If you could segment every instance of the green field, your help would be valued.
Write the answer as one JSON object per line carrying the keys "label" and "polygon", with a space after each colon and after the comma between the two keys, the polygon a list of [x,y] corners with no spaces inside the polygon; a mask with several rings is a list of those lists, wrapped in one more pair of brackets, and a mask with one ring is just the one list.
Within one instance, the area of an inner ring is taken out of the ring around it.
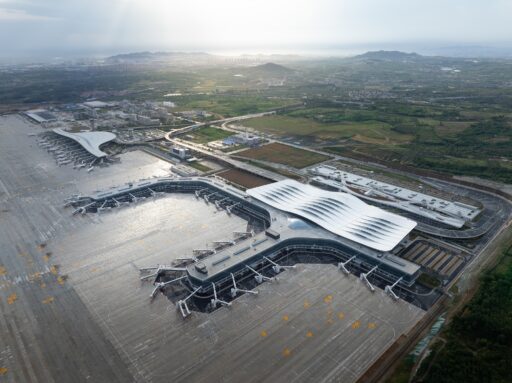
{"label": "green field", "polygon": [[428,105],[414,105],[387,101],[377,102],[369,108],[335,106],[331,103],[316,101],[319,105],[291,110],[283,114],[248,120],[243,123],[254,129],[275,135],[308,139],[311,145],[323,145],[324,150],[350,157],[364,157],[370,160],[399,163],[459,175],[477,176],[507,183],[512,183],[512,123],[509,115],[477,110],[470,113],[452,106]]}
{"label": "green field", "polygon": [[265,112],[277,108],[293,104],[297,102],[295,99],[283,98],[270,98],[247,95],[243,95],[237,94],[232,96],[224,94],[222,95],[185,95],[174,99],[178,104],[177,111],[183,110],[198,109],[206,110],[210,112],[215,113],[217,118],[224,117],[230,117],[254,113]]}
{"label": "green field", "polygon": [[204,144],[213,141],[220,140],[224,139],[233,135],[234,133],[208,126],[205,126],[185,134],[183,138],[188,139],[196,143]]}
{"label": "green field", "polygon": [[335,140],[352,139],[356,141],[368,143],[386,143],[391,144],[408,142],[412,139],[412,135],[399,133],[392,130],[392,126],[384,122],[372,120],[360,122],[350,121],[338,123],[323,123],[303,117],[295,117],[283,115],[263,117],[244,121],[244,125],[266,133],[282,136],[307,136],[324,140]]}
{"label": "green field", "polygon": [[278,143],[272,143],[257,148],[251,149],[237,153],[237,156],[252,159],[272,162],[298,168],[303,168],[329,159],[329,157],[324,155],[309,151]]}
{"label": "green field", "polygon": [[193,168],[202,172],[207,172],[212,170],[211,168],[199,162],[195,161],[193,162],[188,162],[187,165]]}

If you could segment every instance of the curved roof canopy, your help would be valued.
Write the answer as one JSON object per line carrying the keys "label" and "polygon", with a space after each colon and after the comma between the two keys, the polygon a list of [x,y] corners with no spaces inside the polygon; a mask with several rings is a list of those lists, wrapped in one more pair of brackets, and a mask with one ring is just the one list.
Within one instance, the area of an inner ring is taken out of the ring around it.
{"label": "curved roof canopy", "polygon": [[65,131],[59,128],[57,128],[52,130],[58,134],[69,138],[77,142],[86,150],[91,154],[97,157],[106,157],[108,154],[100,150],[101,145],[115,139],[116,135],[110,132],[101,132],[101,131],[73,133]]}
{"label": "curved roof canopy", "polygon": [[292,180],[285,180],[278,182],[247,190],[249,195],[275,208],[295,214],[313,222],[333,233],[376,250],[383,251],[390,251],[416,226],[416,222],[365,203],[354,196],[341,192],[330,192]]}

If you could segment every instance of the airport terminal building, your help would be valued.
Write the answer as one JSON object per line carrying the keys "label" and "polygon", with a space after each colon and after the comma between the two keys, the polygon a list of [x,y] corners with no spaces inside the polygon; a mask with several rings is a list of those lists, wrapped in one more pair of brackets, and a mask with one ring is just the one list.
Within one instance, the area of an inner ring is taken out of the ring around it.
{"label": "airport terminal building", "polygon": [[57,128],[52,131],[60,136],[67,138],[77,143],[84,149],[93,156],[97,158],[103,158],[107,157],[107,153],[106,153],[99,148],[103,145],[116,139],[116,135],[110,132],[97,131],[89,132],[81,132],[75,133],[69,132],[59,128]]}
{"label": "airport terminal building", "polygon": [[309,185],[304,185],[290,179],[248,190],[248,195],[274,208],[299,216],[320,226],[332,233],[373,249],[385,252],[390,251],[398,245],[416,225],[416,222],[365,203],[350,194],[325,191]]}
{"label": "airport terminal building", "polygon": [[[211,295],[212,289],[220,291],[231,288],[233,297],[240,292],[248,292],[238,286],[236,280],[241,280],[251,275],[260,282],[272,278],[272,269],[276,273],[296,262],[301,263],[305,254],[315,257],[315,262],[336,264],[342,272],[357,273],[373,292],[373,284],[387,288],[399,281],[402,286],[411,286],[419,275],[420,266],[394,255],[390,251],[402,242],[415,227],[416,222],[365,203],[350,194],[327,191],[292,180],[286,180],[251,189],[243,192],[213,178],[182,177],[178,178],[156,178],[132,183],[71,202],[77,213],[96,212],[128,204],[138,199],[150,198],[165,193],[194,193],[197,198],[213,204],[220,210],[243,217],[251,224],[252,229],[246,233],[236,233],[235,238],[224,241],[215,249],[198,249],[193,259],[180,265],[161,266],[155,267],[157,280],[160,272],[177,272],[179,276],[176,280],[186,279],[190,285],[190,291],[198,298]],[[187,316],[188,307],[181,311]],[[161,286],[157,281],[155,291]],[[162,283],[173,283],[172,279]]]}

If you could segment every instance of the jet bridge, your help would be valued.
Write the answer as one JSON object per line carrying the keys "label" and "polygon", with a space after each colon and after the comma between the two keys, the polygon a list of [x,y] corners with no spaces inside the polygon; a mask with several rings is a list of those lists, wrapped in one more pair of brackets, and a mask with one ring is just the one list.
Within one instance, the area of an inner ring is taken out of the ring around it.
{"label": "jet bridge", "polygon": [[[249,230],[233,233],[233,240],[219,240],[211,247],[195,249],[194,254],[190,257],[179,259],[181,268],[176,263],[172,266],[158,265],[154,267],[141,269],[141,280],[152,280],[154,285],[150,296],[154,297],[166,287],[179,282],[181,286],[187,288],[189,295],[177,303],[177,308],[184,317],[188,317],[192,310],[198,310],[198,306],[190,303],[202,299],[212,303],[210,307],[227,306],[231,299],[245,293],[256,295],[255,286],[263,282],[276,280],[276,275],[288,269],[296,269],[296,264],[287,261],[288,257],[303,253],[314,255],[313,259],[318,259],[317,263],[330,263],[345,273],[360,274],[361,280],[365,282],[372,292],[377,287],[389,286],[392,292],[399,284],[409,286],[414,282],[420,267],[388,253],[379,252],[349,243],[320,228],[308,226],[299,230],[288,226],[288,213],[282,213],[259,202],[246,199],[242,192],[232,190],[211,179],[196,178],[165,178],[142,180],[87,197],[75,196],[66,202],[82,213],[120,204],[157,193],[189,193],[209,196],[210,202],[214,201],[255,218],[263,222],[264,230]],[[280,235],[268,236],[265,231],[273,228]],[[168,289],[166,294],[171,294],[175,289]],[[371,275],[372,284],[367,279]]]}

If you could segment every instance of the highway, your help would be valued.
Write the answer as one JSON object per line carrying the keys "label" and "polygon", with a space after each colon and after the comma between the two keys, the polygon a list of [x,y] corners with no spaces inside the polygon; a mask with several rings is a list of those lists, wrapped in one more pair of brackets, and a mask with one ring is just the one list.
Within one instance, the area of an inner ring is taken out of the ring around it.
{"label": "highway", "polygon": [[[165,136],[166,140],[176,145],[187,148],[195,152],[197,152],[238,169],[244,170],[272,180],[279,181],[287,178],[281,175],[246,163],[232,158],[227,154],[207,148],[200,144],[196,144],[191,142],[182,140],[174,137],[179,135],[207,125],[221,124],[223,125],[232,122],[275,114],[274,111],[252,114],[205,122],[201,122],[193,121],[194,124],[168,132]],[[223,128],[226,130],[237,132],[233,130]]]}
{"label": "highway", "polygon": [[206,149],[201,145],[178,139],[168,138],[168,142],[169,141],[176,145],[187,148],[195,152],[197,152],[214,159],[222,163],[227,164],[235,168],[241,169],[272,180],[279,181],[287,178],[281,175],[249,164],[232,158],[228,155],[224,153],[216,151]]}
{"label": "highway", "polygon": [[193,124],[185,127],[173,130],[167,133],[165,137],[168,141],[172,137],[188,132],[200,127],[208,125],[225,124],[232,122],[248,119],[266,116],[267,115],[271,115],[277,113],[274,111],[269,111],[267,112],[257,113],[233,117],[217,120],[204,122],[200,122],[191,120],[186,121],[193,121]]}

